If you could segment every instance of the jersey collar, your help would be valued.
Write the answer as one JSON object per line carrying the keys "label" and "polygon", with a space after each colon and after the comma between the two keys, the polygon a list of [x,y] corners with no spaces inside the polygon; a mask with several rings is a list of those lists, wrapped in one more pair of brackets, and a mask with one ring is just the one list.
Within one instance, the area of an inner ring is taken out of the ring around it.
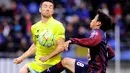
{"label": "jersey collar", "polygon": [[[50,17],[48,21],[47,21],[45,25],[47,25],[55,18],[51,17]],[[43,22],[42,24],[44,24]],[[42,20],[41,21],[42,23]]]}

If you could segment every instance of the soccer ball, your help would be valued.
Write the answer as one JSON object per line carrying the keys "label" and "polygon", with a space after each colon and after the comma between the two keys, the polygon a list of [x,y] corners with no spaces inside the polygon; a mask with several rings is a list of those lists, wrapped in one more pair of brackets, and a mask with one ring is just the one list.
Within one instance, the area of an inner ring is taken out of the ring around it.
{"label": "soccer ball", "polygon": [[38,39],[40,44],[46,47],[50,47],[54,45],[55,41],[55,36],[52,32],[48,30],[44,30],[44,31],[40,33]]}

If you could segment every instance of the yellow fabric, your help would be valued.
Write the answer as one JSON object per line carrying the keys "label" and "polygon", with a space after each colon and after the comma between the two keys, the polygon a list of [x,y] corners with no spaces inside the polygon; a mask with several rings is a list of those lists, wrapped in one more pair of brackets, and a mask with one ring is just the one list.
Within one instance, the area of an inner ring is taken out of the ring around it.
{"label": "yellow fabric", "polygon": [[36,45],[36,53],[34,54],[36,54],[35,58],[36,62],[41,63],[39,64],[54,65],[57,63],[61,60],[61,55],[60,54],[50,59],[45,62],[40,61],[39,58],[41,56],[47,56],[48,55],[55,50],[57,46],[56,41],[54,45],[50,47],[46,47],[41,45],[38,40],[38,36],[42,31],[47,30],[51,31],[55,36],[56,38],[56,40],[63,38],[65,38],[65,30],[62,24],[63,23],[61,23],[53,18],[52,16],[47,22],[45,25],[42,21],[37,22],[36,24],[32,25],[31,29],[32,35],[33,40],[35,45]]}
{"label": "yellow fabric", "polygon": [[38,72],[41,72],[45,70],[50,67],[52,66],[50,65],[44,65],[37,63],[39,62],[34,61],[34,62],[27,63],[28,66],[34,70]]}

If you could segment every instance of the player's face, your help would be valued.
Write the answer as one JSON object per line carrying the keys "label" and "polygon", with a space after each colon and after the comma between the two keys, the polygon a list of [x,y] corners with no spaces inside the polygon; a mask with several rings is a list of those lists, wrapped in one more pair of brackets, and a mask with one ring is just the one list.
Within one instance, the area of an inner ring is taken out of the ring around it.
{"label": "player's face", "polygon": [[90,24],[90,28],[93,29],[97,26],[97,22],[98,18],[99,15],[96,15],[94,19],[92,20]]}
{"label": "player's face", "polygon": [[40,11],[43,17],[44,17],[48,18],[52,16],[54,12],[54,5],[50,2],[43,2],[41,5]]}

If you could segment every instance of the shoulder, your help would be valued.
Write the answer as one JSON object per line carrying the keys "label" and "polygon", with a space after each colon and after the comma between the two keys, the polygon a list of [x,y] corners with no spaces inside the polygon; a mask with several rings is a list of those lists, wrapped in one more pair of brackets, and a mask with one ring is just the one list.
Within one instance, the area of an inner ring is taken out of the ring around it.
{"label": "shoulder", "polygon": [[58,29],[58,27],[63,28],[64,28],[63,24],[59,21],[55,19],[53,20],[54,22],[53,23]]}
{"label": "shoulder", "polygon": [[31,30],[35,29],[41,22],[42,21],[39,21],[35,23],[31,26]]}
{"label": "shoulder", "polygon": [[59,21],[55,19],[52,20],[59,25],[61,25],[63,24]]}
{"label": "shoulder", "polygon": [[98,29],[95,29],[91,31],[91,35],[96,35],[100,33]]}
{"label": "shoulder", "polygon": [[101,34],[99,29],[95,29],[91,31],[91,35],[90,38],[101,35]]}
{"label": "shoulder", "polygon": [[41,21],[39,21],[35,23],[30,27],[35,27],[39,25],[40,23],[41,25]]}

